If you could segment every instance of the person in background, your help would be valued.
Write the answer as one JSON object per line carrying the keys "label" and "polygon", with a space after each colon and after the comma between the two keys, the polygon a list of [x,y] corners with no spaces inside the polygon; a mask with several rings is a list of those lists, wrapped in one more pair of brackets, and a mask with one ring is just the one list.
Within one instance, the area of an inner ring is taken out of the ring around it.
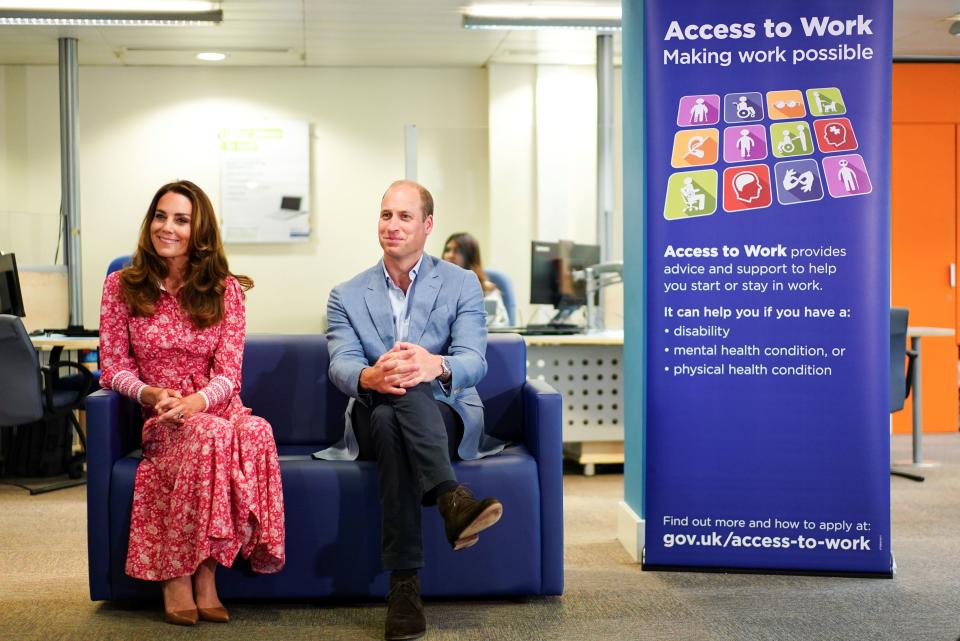
{"label": "person in background", "polygon": [[238,553],[249,559],[254,572],[271,573],[281,570],[285,561],[284,511],[279,463],[271,426],[244,406],[239,396],[245,333],[244,292],[254,285],[248,277],[230,273],[210,199],[200,188],[187,180],[166,184],[156,192],[142,222],[138,244],[130,266],[107,277],[102,298],[100,326],[101,386],[138,401],[145,419],[142,432],[143,458],[136,471],[126,571],[133,578],[161,582],[166,622],[179,625],[195,625],[199,619],[226,623],[230,616],[218,597],[215,580],[216,565],[231,566]]}
{"label": "person in background", "polygon": [[465,232],[459,232],[451,235],[445,242],[442,259],[474,272],[477,276],[483,289],[485,306],[487,313],[486,323],[488,327],[504,327],[509,326],[509,317],[501,293],[495,284],[488,280],[482,265],[479,244],[473,236]]}

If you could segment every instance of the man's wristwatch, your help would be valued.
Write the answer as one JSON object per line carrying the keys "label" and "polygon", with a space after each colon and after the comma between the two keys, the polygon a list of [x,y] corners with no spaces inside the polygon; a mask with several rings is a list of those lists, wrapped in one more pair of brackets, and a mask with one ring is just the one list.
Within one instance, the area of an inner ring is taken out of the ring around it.
{"label": "man's wristwatch", "polygon": [[449,364],[448,360],[446,356],[441,356],[441,368],[442,372],[439,378],[440,382],[447,384],[451,381],[452,377],[452,371]]}

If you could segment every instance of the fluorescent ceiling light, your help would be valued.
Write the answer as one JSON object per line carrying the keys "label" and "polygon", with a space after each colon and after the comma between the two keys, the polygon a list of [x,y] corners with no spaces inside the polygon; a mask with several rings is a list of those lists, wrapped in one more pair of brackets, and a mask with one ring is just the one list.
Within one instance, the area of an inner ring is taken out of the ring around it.
{"label": "fluorescent ceiling light", "polygon": [[574,5],[500,4],[477,4],[466,8],[465,14],[470,16],[494,18],[529,18],[552,19],[613,19],[620,20],[622,16],[622,10],[619,5],[593,6]]}
{"label": "fluorescent ceiling light", "polygon": [[187,0],[34,0],[22,0],[15,2],[0,2],[0,10],[74,11],[153,12],[179,12],[200,13],[219,9],[219,3],[214,2]]}
{"label": "fluorescent ceiling light", "polygon": [[463,22],[465,28],[476,29],[581,29],[601,31],[620,31],[622,12],[620,5],[585,6],[581,5],[550,5],[528,4],[520,5],[508,4],[478,4],[465,8]]}
{"label": "fluorescent ceiling light", "polygon": [[221,23],[223,18],[219,2],[211,2],[187,0],[21,0],[17,2],[0,2],[0,25],[132,26],[164,26],[207,25]]}
{"label": "fluorescent ceiling light", "polygon": [[226,54],[218,52],[201,52],[196,55],[196,58],[203,61],[215,62],[224,60],[227,57]]}

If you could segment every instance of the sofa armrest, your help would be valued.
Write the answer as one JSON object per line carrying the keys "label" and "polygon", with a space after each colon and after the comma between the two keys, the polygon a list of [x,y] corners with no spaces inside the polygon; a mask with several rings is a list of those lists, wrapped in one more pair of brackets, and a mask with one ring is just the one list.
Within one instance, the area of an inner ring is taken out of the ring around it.
{"label": "sofa armrest", "polygon": [[114,463],[138,445],[132,442],[135,422],[138,416],[133,402],[113,391],[100,390],[86,398],[87,426],[87,508],[89,581],[92,600],[107,600],[111,598],[110,590],[109,503],[110,480]]}
{"label": "sofa armrest", "polygon": [[544,381],[528,380],[523,386],[524,414],[524,441],[527,449],[537,461],[541,497],[542,559],[543,576],[542,581],[542,594],[560,595],[563,591],[563,497],[562,404],[561,395]]}

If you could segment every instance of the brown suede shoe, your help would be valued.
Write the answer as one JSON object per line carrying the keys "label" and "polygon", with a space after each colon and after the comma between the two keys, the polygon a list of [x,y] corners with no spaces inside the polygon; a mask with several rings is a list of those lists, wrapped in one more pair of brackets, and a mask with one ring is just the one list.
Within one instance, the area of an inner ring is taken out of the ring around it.
{"label": "brown suede shoe", "polygon": [[422,602],[420,596],[420,583],[417,575],[406,577],[391,576],[390,589],[387,598],[388,607],[385,628],[385,641],[397,641],[421,638],[426,633],[426,622]]}
{"label": "brown suede shoe", "polygon": [[445,522],[445,530],[447,538],[454,550],[460,550],[471,546],[477,542],[478,538],[477,534],[495,524],[502,517],[502,505],[496,498],[488,498],[478,501],[464,485],[458,485],[455,489],[440,496],[437,502],[439,511]]}

